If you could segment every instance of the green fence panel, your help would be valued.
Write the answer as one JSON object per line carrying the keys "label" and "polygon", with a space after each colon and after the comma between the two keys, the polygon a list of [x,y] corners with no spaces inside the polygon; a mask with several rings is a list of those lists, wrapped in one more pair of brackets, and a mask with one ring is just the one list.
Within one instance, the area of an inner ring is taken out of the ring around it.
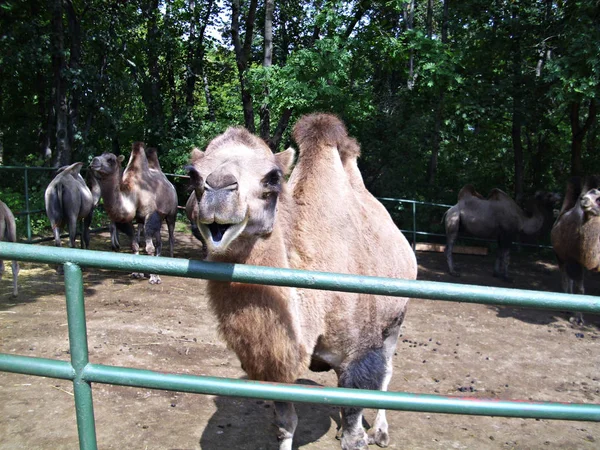
{"label": "green fence panel", "polygon": [[155,257],[63,248],[46,247],[0,242],[0,259],[12,259],[53,264],[64,264],[71,362],[4,354],[0,354],[0,371],[73,380],[74,394],[80,449],[92,450],[97,448],[91,383],[106,383],[126,386],[282,401],[304,402],[422,412],[588,421],[600,421],[600,405],[521,401],[506,401],[435,395],[301,386],[202,376],[167,374],[146,370],[94,364],[89,363],[81,267],[93,267],[131,272],[149,272],[166,275],[260,284],[291,286],[319,289],[432,299],[547,309],[564,309],[600,313],[600,299],[590,296],[461,285],[443,283],[338,274]]}

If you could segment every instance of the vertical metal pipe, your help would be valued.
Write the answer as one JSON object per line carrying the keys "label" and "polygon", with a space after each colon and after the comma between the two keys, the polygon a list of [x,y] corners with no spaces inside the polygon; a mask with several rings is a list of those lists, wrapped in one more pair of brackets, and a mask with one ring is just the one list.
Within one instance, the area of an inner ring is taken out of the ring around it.
{"label": "vertical metal pipe", "polygon": [[413,222],[413,250],[416,250],[417,228],[416,230],[416,202],[412,202]]}
{"label": "vertical metal pipe", "polygon": [[81,268],[73,263],[64,263],[64,270],[67,310],[69,341],[71,357],[71,362],[76,374],[73,382],[76,413],[80,450],[97,450],[97,443],[91,384],[82,379],[82,374],[89,361],[85,312],[83,292],[83,280]]}
{"label": "vertical metal pipe", "polygon": [[27,242],[31,242],[32,238],[31,233],[30,206],[29,201],[29,196],[28,175],[28,171],[26,167],[24,170],[25,198],[25,202],[27,226]]}

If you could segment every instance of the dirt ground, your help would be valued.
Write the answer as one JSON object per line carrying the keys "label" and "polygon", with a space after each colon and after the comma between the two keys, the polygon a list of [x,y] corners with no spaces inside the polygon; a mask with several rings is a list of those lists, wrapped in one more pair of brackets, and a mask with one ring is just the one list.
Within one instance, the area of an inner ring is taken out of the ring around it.
{"label": "dirt ground", "polygon": [[[591,316],[584,328],[575,328],[568,322],[569,314],[415,299],[411,302],[398,347],[390,390],[476,397],[586,403],[600,403],[600,351],[599,318]],[[151,369],[158,371],[239,378],[244,376],[236,357],[217,336],[215,321],[206,305],[204,281],[162,276],[162,284],[153,286],[122,273],[94,270],[84,272],[90,356],[93,363]],[[277,449],[272,419],[274,409],[269,402],[93,384],[93,395],[99,449]],[[600,449],[600,424],[594,423],[397,412],[388,412],[392,449]],[[19,298],[12,298],[10,269],[0,284],[0,352],[14,354],[68,360],[68,339],[63,280],[46,265],[22,263]],[[72,382],[0,372],[0,449],[76,449],[78,445]],[[418,252],[419,279],[553,291],[559,291],[559,273],[551,255],[513,252],[511,270],[515,280],[509,285],[492,277],[493,256],[455,256],[464,275],[458,279],[447,276],[443,254]],[[335,436],[339,416],[336,408],[314,405],[298,405],[299,424],[294,441],[295,449],[339,449]],[[188,233],[179,233],[175,257],[191,258],[201,249]],[[301,382],[331,386],[336,384],[333,373],[320,374],[307,372]],[[600,278],[594,274],[587,278],[587,293],[600,295]],[[92,238],[93,249],[110,249],[106,233]],[[371,421],[375,414],[368,410],[366,420]]]}

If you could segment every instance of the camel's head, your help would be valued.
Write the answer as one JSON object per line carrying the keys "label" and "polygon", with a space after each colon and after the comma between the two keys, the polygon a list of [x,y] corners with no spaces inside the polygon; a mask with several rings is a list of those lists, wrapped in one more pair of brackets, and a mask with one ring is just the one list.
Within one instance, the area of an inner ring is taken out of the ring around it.
{"label": "camel's head", "polygon": [[124,159],[124,155],[117,156],[111,153],[105,153],[99,156],[94,157],[89,167],[95,177],[99,179],[107,178],[115,174],[120,173],[121,165]]}
{"label": "camel's head", "polygon": [[600,216],[600,190],[596,189],[592,189],[581,195],[580,200],[580,204],[583,210],[586,217]]}
{"label": "camel's head", "polygon": [[293,162],[294,150],[290,149],[278,154],[273,154],[265,142],[242,128],[230,128],[222,135],[214,139],[208,146],[205,152],[195,149],[191,156],[191,165],[187,167],[197,202],[196,224],[206,243],[209,254],[222,254],[233,251],[236,242],[268,236],[272,231],[275,223],[276,209],[279,197],[284,188],[284,177],[289,171]]}

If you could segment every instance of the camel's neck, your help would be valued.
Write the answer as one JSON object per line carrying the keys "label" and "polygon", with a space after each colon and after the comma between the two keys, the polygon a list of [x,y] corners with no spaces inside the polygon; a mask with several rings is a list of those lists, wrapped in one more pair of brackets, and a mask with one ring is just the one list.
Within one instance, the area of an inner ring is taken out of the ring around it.
{"label": "camel's neck", "polygon": [[131,192],[127,191],[124,192],[122,188],[122,182],[118,173],[114,176],[100,181],[100,186],[105,209],[112,221],[119,222],[131,222],[135,217],[136,210],[135,203]]}
{"label": "camel's neck", "polygon": [[[207,288],[211,306],[219,321],[219,331],[238,356],[244,369],[251,379],[270,381],[293,382],[308,366],[310,358],[308,350],[303,340],[300,324],[302,319],[295,289],[285,287],[254,285],[231,282],[208,281]],[[273,232],[267,237],[244,243],[235,253],[227,257],[213,257],[212,260],[233,263],[287,268],[289,266],[285,248],[284,230],[280,220],[276,220]]]}
{"label": "camel's neck", "polygon": [[533,213],[529,218],[523,212],[522,217],[523,217],[522,222],[521,231],[527,235],[531,235],[539,232],[543,225],[545,218],[544,214],[538,204],[534,205]]}

